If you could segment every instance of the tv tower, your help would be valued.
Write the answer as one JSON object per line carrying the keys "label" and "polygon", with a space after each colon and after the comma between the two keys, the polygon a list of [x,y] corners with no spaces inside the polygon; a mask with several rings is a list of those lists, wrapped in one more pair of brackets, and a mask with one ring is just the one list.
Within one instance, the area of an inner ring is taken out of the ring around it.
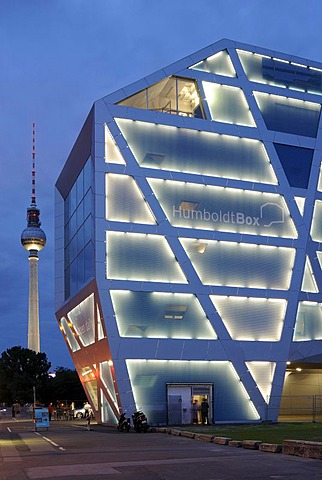
{"label": "tv tower", "polygon": [[29,251],[29,299],[28,322],[28,349],[34,350],[38,354],[40,351],[39,317],[38,298],[38,252],[43,249],[46,243],[46,236],[44,232],[41,228],[40,215],[40,211],[36,205],[35,159],[36,155],[35,150],[35,123],[32,124],[32,172],[31,206],[27,208],[27,228],[24,229],[21,236],[21,243],[25,249]]}

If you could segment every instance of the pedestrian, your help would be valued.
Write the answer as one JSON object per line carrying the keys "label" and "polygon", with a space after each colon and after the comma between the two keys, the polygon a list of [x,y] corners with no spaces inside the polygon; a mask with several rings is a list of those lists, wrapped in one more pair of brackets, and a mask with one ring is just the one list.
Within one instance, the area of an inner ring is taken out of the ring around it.
{"label": "pedestrian", "polygon": [[12,419],[16,418],[15,417],[15,406],[16,405],[12,404]]}
{"label": "pedestrian", "polygon": [[92,416],[90,415],[91,411],[91,405],[87,402],[85,403],[84,404],[85,416],[86,418]]}
{"label": "pedestrian", "polygon": [[87,420],[86,428],[88,432],[89,431],[91,430],[90,424],[91,420],[91,415],[88,415]]}
{"label": "pedestrian", "polygon": [[204,397],[201,404],[201,410],[202,424],[205,425],[209,424],[208,414],[209,406],[208,402],[206,398],[207,397]]}
{"label": "pedestrian", "polygon": [[48,406],[49,417],[49,421],[51,421],[52,416],[53,412],[53,405],[51,402]]}
{"label": "pedestrian", "polygon": [[194,424],[198,424],[198,411],[199,409],[198,400],[194,400],[192,406],[192,421]]}

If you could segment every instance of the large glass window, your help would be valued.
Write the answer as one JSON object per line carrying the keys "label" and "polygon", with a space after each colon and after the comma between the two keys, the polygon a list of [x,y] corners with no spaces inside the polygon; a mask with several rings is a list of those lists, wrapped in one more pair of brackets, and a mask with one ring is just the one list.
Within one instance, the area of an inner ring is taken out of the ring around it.
{"label": "large glass window", "polygon": [[91,156],[87,161],[72,187],[70,192],[65,200],[65,234],[64,238],[65,244],[65,299],[76,293],[84,283],[94,276],[94,241],[93,210],[92,169]]}
{"label": "large glass window", "polygon": [[120,102],[119,105],[151,110],[172,114],[182,115],[183,116],[204,118],[203,108],[198,90],[196,81],[194,80],[175,77],[169,77]]}
{"label": "large glass window", "polygon": [[94,343],[95,339],[95,330],[94,323],[95,325],[94,314],[94,295],[92,294],[83,301],[68,313],[68,319],[72,324],[81,342],[85,346],[87,346]]}
{"label": "large glass window", "polygon": [[182,238],[180,240],[187,253],[203,284],[210,285],[231,286],[248,288],[267,289],[287,290],[290,285],[291,275],[294,262],[295,253],[295,249],[290,248],[219,241]]}
{"label": "large glass window", "polygon": [[139,281],[188,283],[169,245],[164,237],[156,235],[116,232],[106,232],[107,248],[107,278],[112,279],[133,280]]}
{"label": "large glass window", "polygon": [[212,120],[221,122],[255,127],[256,126],[249,108],[247,101],[243,92],[240,88],[223,85],[207,82],[203,82],[203,86],[208,104],[211,114]]}
{"label": "large glass window", "polygon": [[308,185],[314,151],[311,149],[304,148],[281,144],[274,144],[276,150],[282,165],[287,178],[291,187],[302,188],[307,188]]}
{"label": "large glass window", "polygon": [[299,304],[293,340],[295,341],[322,340],[322,305],[319,303],[306,301],[298,303]]}
{"label": "large glass window", "polygon": [[133,177],[126,175],[110,174],[106,174],[106,219],[111,220],[129,222],[148,224],[156,224],[155,220],[144,198]]}
{"label": "large glass window", "polygon": [[275,58],[271,58],[257,54],[250,53],[245,51],[237,50],[240,59],[247,76],[249,80],[261,83],[267,83],[279,86],[316,93],[322,94],[322,71],[304,65],[300,65],[290,62]]}
{"label": "large glass window", "polygon": [[224,50],[202,61],[190,68],[197,70],[204,71],[221,75],[232,77],[236,77],[236,73],[227,50]]}
{"label": "large glass window", "polygon": [[266,125],[269,130],[274,130],[282,132],[311,137],[316,137],[320,114],[321,105],[314,103],[285,97],[277,95],[272,95],[260,92],[254,92],[254,95],[263,116]]}
{"label": "large glass window", "polygon": [[156,338],[209,339],[216,339],[217,337],[209,321],[196,298],[193,294],[168,293],[164,292],[134,292],[121,290],[117,291],[113,290],[111,294],[120,335],[125,337]]}
{"label": "large glass window", "polygon": [[272,184],[277,184],[277,180],[262,142],[255,140],[213,133],[201,132],[183,128],[170,127],[137,121],[122,119],[116,119],[117,123],[121,130],[138,163],[143,167],[184,172],[267,183]]}
{"label": "large glass window", "polygon": [[286,307],[286,300],[279,299],[256,298],[233,296],[225,296],[213,295],[211,298],[229,333],[234,340],[249,341],[279,341],[282,331]]}
{"label": "large glass window", "polygon": [[177,181],[153,179],[147,179],[172,225],[193,228],[251,234],[293,238],[297,238],[297,233],[284,199],[281,195],[276,194],[204,185],[200,185]]}
{"label": "large glass window", "polygon": [[195,384],[203,384],[207,383],[215,385],[214,394],[213,417],[226,421],[238,421],[243,418],[251,421],[258,420],[259,416],[232,364],[227,361],[202,361],[138,360],[130,360],[126,361],[136,406],[142,408],[152,423],[157,424],[166,424],[166,390],[165,385],[170,383],[185,384],[190,384],[192,379]]}
{"label": "large glass window", "polygon": [[319,242],[322,242],[322,201],[320,200],[315,201],[313,216],[312,220],[311,231],[312,240]]}

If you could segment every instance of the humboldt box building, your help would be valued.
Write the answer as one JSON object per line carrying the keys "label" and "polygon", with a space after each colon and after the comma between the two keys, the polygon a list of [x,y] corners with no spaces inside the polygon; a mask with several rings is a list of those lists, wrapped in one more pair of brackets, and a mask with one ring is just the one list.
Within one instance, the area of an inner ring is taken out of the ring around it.
{"label": "humboldt box building", "polygon": [[[306,389],[299,373],[288,369],[288,363],[317,360],[322,351],[322,221],[321,134],[322,64],[229,40],[221,40],[94,103],[56,184],[55,210],[56,214],[56,316],[76,368],[98,421],[113,424],[124,409],[130,414],[137,409],[143,409],[152,425],[192,423],[192,401],[208,398],[210,422],[251,422],[277,419],[283,394]],[[322,394],[322,377],[315,373],[314,394]]]}

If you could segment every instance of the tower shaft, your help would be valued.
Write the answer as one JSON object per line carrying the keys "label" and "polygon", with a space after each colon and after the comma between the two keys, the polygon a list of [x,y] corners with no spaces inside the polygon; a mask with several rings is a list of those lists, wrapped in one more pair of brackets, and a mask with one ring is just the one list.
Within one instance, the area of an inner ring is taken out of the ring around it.
{"label": "tower shaft", "polygon": [[40,345],[39,322],[39,313],[38,282],[38,255],[37,251],[30,251],[29,260],[29,300],[28,323],[28,349],[33,350],[37,353],[41,352],[40,351]]}

